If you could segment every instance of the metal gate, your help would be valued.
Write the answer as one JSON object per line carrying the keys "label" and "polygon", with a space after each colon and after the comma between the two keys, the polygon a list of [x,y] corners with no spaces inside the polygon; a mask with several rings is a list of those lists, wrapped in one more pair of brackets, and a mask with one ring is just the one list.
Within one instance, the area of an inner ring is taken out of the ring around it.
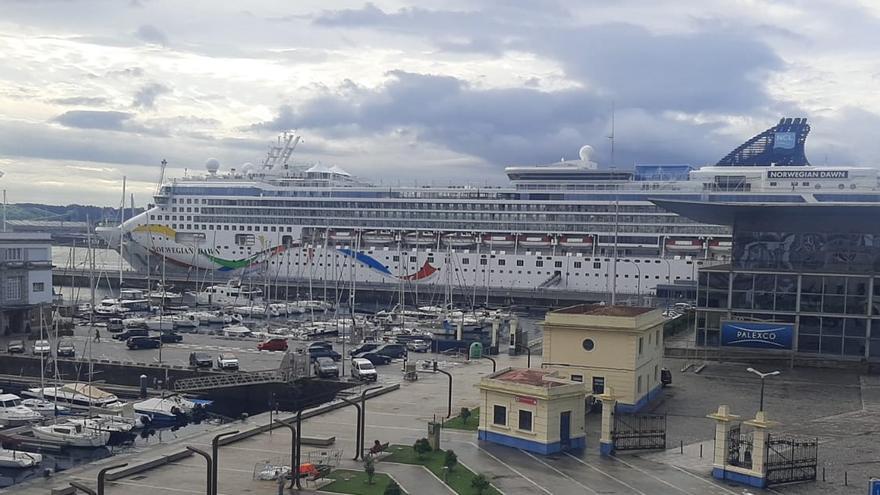
{"label": "metal gate", "polygon": [[666,416],[651,414],[614,414],[614,427],[612,431],[612,441],[616,450],[633,450],[666,449]]}
{"label": "metal gate", "polygon": [[775,437],[769,434],[768,438],[766,464],[767,470],[767,484],[775,484],[802,481],[815,481],[817,477],[818,447],[818,439],[803,440],[792,437]]}
{"label": "metal gate", "polygon": [[728,442],[727,463],[730,465],[750,469],[752,468],[752,459],[753,437],[751,433],[742,434],[740,425],[736,425],[731,428],[728,434]]}

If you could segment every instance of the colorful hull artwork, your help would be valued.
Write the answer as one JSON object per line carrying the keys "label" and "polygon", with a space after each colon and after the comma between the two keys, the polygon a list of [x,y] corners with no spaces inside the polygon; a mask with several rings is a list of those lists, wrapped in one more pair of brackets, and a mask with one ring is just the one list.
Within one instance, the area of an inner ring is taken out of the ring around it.
{"label": "colorful hull artwork", "polygon": [[[344,255],[354,259],[365,266],[374,270],[388,277],[395,277],[391,272],[387,267],[372,257],[362,252],[356,252],[347,248],[340,248],[336,250]],[[426,279],[430,277],[439,270],[426,261],[422,267],[415,273],[396,277],[402,280],[414,281],[418,281]]]}

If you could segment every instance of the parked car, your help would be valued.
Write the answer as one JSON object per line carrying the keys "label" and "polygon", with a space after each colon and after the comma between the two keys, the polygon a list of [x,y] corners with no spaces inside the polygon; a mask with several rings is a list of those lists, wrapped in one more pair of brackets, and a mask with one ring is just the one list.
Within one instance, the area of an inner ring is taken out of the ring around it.
{"label": "parked car", "polygon": [[190,366],[200,368],[204,367],[211,368],[213,364],[212,358],[210,354],[203,352],[197,352],[191,352],[189,356],[189,362]]}
{"label": "parked car", "polygon": [[73,343],[69,341],[60,341],[56,347],[56,357],[68,357],[72,358],[75,357],[75,347]]}
{"label": "parked car", "polygon": [[355,379],[365,381],[376,381],[378,375],[373,363],[366,359],[360,358],[354,358],[351,362],[351,376]]}
{"label": "parked car", "polygon": [[137,336],[129,338],[126,342],[126,346],[131,350],[148,349],[153,349],[161,347],[161,340],[157,337]]}
{"label": "parked car", "polygon": [[413,340],[407,343],[406,346],[407,350],[410,351],[427,353],[431,348],[431,342],[429,341],[417,339],[418,340]]}
{"label": "parked car", "polygon": [[25,353],[25,346],[24,341],[20,340],[10,340],[7,345],[7,352],[11,354],[14,353]]}
{"label": "parked car", "polygon": [[145,328],[130,328],[126,330],[116,334],[111,338],[122,341],[126,341],[133,337],[148,337],[150,332]]}
{"label": "parked car", "polygon": [[124,324],[122,319],[116,318],[110,318],[107,322],[106,328],[108,332],[113,333],[120,332],[124,330]]}
{"label": "parked car", "polygon": [[339,378],[339,369],[335,361],[329,357],[317,357],[314,362],[314,372],[316,376],[323,378],[328,378],[330,377]]}
{"label": "parked car", "polygon": [[173,332],[162,332],[159,337],[162,343],[177,343],[183,341],[183,336],[177,333]]}
{"label": "parked car", "polygon": [[276,338],[274,339],[270,339],[264,342],[257,343],[257,349],[261,351],[287,351],[287,339],[282,339]]}
{"label": "parked car", "polygon": [[382,346],[375,350],[374,352],[387,356],[393,359],[405,358],[407,355],[407,349],[404,344],[394,343],[390,343]]}
{"label": "parked car", "polygon": [[332,349],[333,347],[331,343],[326,341],[316,341],[309,344],[309,349],[316,348],[321,348]]}
{"label": "parked car", "polygon": [[33,349],[33,355],[47,355],[51,354],[51,348],[50,344],[48,340],[38,340],[34,342]]}
{"label": "parked car", "polygon": [[389,356],[385,355],[374,352],[366,352],[358,354],[354,358],[365,359],[369,361],[375,365],[383,365],[390,364],[393,359]]}
{"label": "parked car", "polygon": [[311,360],[314,360],[323,357],[331,358],[333,361],[337,361],[341,360],[342,356],[337,352],[331,348],[319,347],[314,348],[310,347],[308,351]]}
{"label": "parked car", "polygon": [[354,356],[361,353],[376,350],[381,344],[379,343],[372,342],[370,343],[364,343],[354,348],[349,351],[349,355]]}
{"label": "parked car", "polygon": [[228,352],[222,352],[217,357],[217,368],[223,370],[239,370],[239,361],[237,357],[233,354]]}

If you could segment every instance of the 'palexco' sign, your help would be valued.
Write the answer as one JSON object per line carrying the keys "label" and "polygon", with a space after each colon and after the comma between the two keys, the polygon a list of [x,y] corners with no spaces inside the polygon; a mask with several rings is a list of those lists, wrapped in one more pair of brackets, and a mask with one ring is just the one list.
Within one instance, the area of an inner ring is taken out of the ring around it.
{"label": "'palexco' sign", "polygon": [[721,346],[728,346],[779,349],[791,349],[792,345],[794,325],[790,323],[772,323],[737,321],[724,321],[721,325]]}

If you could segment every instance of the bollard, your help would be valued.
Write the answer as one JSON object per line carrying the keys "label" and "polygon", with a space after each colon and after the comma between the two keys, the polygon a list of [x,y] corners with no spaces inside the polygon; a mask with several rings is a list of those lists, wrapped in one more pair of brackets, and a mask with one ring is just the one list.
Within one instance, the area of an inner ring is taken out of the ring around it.
{"label": "bollard", "polygon": [[703,446],[701,442],[700,447],[700,458],[704,457],[703,456]]}
{"label": "bollard", "polygon": [[148,377],[146,375],[142,374],[139,378],[140,378],[140,398],[145,399],[147,398],[147,381]]}
{"label": "bollard", "polygon": [[680,454],[684,455],[683,454],[683,440],[680,440]]}

